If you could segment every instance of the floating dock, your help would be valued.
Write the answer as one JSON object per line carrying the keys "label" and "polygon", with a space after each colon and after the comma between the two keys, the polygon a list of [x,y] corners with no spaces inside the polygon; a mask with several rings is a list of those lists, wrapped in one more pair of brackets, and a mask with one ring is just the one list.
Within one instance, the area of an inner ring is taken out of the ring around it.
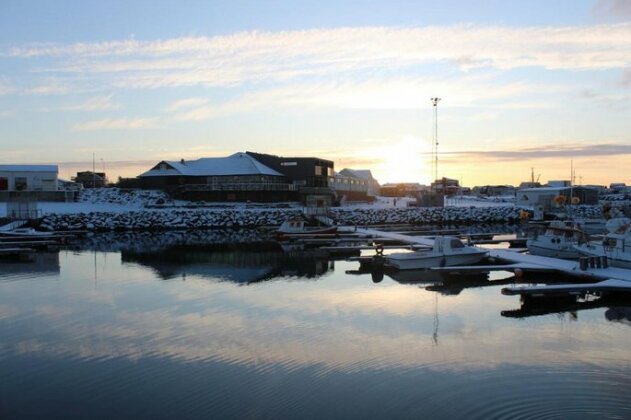
{"label": "floating dock", "polygon": [[[449,271],[502,270],[513,271],[517,276],[529,271],[536,272],[557,272],[576,277],[581,283],[554,285],[508,287],[502,288],[502,293],[506,295],[520,295],[524,297],[536,297],[566,295],[584,295],[588,293],[599,293],[626,292],[631,293],[631,270],[617,267],[606,267],[595,260],[589,265],[578,261],[565,260],[519,253],[509,249],[486,248],[480,247],[488,251],[490,258],[506,262],[502,265],[474,266],[463,266],[440,268],[435,270]],[[394,240],[413,245],[433,246],[433,238],[419,237],[392,232],[386,232],[374,229],[361,229],[357,228],[356,233],[371,236],[375,242],[384,239]]]}

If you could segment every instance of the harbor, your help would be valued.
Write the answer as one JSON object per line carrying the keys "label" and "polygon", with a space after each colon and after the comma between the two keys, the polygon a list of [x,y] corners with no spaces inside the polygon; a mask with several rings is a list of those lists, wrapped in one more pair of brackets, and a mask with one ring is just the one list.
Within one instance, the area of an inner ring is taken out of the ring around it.
{"label": "harbor", "polygon": [[628,391],[631,381],[631,130],[631,0],[500,2],[426,1],[317,2],[183,1],[158,0],[150,2],[2,2],[0,33],[0,420],[399,419],[631,419]]}
{"label": "harbor", "polygon": [[[139,410],[159,419],[173,407],[186,416],[197,417],[211,410],[206,401],[223,400],[220,411],[226,416],[241,414],[243,405],[261,397],[277,415],[291,415],[291,402],[301,400],[304,408],[336,416],[345,403],[362,402],[352,412],[363,416],[386,415],[402,404],[409,415],[448,417],[472,410],[480,412],[490,409],[489,400],[501,399],[507,416],[524,414],[523,401],[528,401],[532,413],[544,410],[561,415],[594,408],[594,399],[606,398],[607,404],[598,403],[598,411],[624,415],[627,409],[625,387],[629,373],[627,360],[631,320],[624,308],[631,308],[631,301],[622,297],[588,301],[559,299],[552,305],[536,305],[500,293],[504,287],[574,281],[560,274],[526,273],[521,279],[510,271],[454,273],[437,270],[388,271],[377,283],[370,272],[357,273],[360,263],[320,252],[318,248],[284,251],[271,245],[269,231],[231,230],[148,232],[113,232],[87,235],[55,251],[37,251],[35,262],[0,262],[0,332],[3,338],[0,368],[5,411],[17,408],[31,417],[68,409],[51,405],[24,405],[30,395],[44,393],[63,401],[67,392],[91,404],[74,408],[75,415],[102,409],[113,417]],[[429,393],[439,400],[448,397],[451,404],[411,404]],[[150,408],[137,402],[149,387],[155,402]],[[555,386],[554,399],[540,398],[539,387]],[[57,379],[70,377],[63,389],[55,385]],[[589,386],[595,381],[606,381],[606,389]],[[303,389],[309,389],[318,398],[304,398]],[[468,398],[470,387],[477,388],[476,398]],[[172,384],[185,377],[186,381],[174,390]],[[238,392],[247,379],[248,393]],[[111,400],[125,401],[112,408]],[[511,398],[505,399],[509,381]],[[219,379],[225,386],[213,386]]]}

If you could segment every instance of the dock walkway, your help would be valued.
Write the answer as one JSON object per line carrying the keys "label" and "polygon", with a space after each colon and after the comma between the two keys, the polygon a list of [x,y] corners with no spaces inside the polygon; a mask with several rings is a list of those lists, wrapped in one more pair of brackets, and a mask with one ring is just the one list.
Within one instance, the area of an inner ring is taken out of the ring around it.
{"label": "dock walkway", "polygon": [[[582,280],[593,281],[592,283],[582,283],[559,285],[508,287],[502,289],[502,293],[508,295],[537,296],[549,294],[572,293],[623,291],[631,292],[631,270],[617,267],[606,267],[581,269],[579,261],[566,260],[519,253],[505,249],[479,247],[488,251],[491,258],[505,261],[509,264],[501,267],[509,271],[515,271],[519,269],[523,271],[537,271],[558,272],[578,277]],[[376,242],[380,238],[400,241],[406,243],[427,246],[433,246],[433,239],[426,237],[419,237],[365,228],[357,228],[356,232],[360,234],[371,235]],[[472,269],[497,269],[499,266],[471,266]],[[458,270],[470,268],[459,266]]]}

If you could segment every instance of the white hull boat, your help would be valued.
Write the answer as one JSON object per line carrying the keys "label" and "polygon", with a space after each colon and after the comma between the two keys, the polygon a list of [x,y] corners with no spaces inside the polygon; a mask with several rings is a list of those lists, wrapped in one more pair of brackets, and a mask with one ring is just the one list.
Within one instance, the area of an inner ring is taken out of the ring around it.
{"label": "white hull boat", "polygon": [[607,257],[607,261],[610,266],[631,269],[631,220],[627,218],[618,218],[608,221],[607,226],[608,233],[603,237],[602,241],[595,241],[576,246],[576,250],[582,255],[586,256]]}
{"label": "white hull boat", "polygon": [[457,237],[436,237],[433,246],[431,250],[419,250],[411,252],[399,253],[394,253],[386,256],[385,264],[400,270],[404,270],[425,269],[435,267],[466,265],[474,264],[480,261],[487,255],[487,251],[471,246],[465,246]]}
{"label": "white hull boat", "polygon": [[566,259],[577,259],[580,255],[576,247],[583,236],[583,232],[573,227],[570,222],[556,221],[552,221],[544,228],[542,234],[537,230],[528,238],[526,243],[529,253],[533,255],[557,258]]}
{"label": "white hull boat", "polygon": [[337,234],[337,226],[307,226],[304,220],[298,218],[294,218],[283,222],[276,232],[276,238],[279,240],[283,240],[293,236],[304,236],[331,235]]}
{"label": "white hull boat", "polygon": [[17,228],[12,230],[0,232],[0,236],[15,237],[33,237],[50,236],[54,234],[52,232],[38,231],[34,229],[30,228]]}

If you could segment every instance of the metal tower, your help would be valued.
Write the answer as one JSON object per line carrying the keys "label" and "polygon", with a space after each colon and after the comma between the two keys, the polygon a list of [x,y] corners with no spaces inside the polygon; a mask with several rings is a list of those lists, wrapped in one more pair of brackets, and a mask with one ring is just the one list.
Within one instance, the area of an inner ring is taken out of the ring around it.
{"label": "metal tower", "polygon": [[442,98],[435,97],[430,99],[433,107],[433,131],[432,152],[434,156],[434,181],[438,180],[438,127],[438,103]]}

